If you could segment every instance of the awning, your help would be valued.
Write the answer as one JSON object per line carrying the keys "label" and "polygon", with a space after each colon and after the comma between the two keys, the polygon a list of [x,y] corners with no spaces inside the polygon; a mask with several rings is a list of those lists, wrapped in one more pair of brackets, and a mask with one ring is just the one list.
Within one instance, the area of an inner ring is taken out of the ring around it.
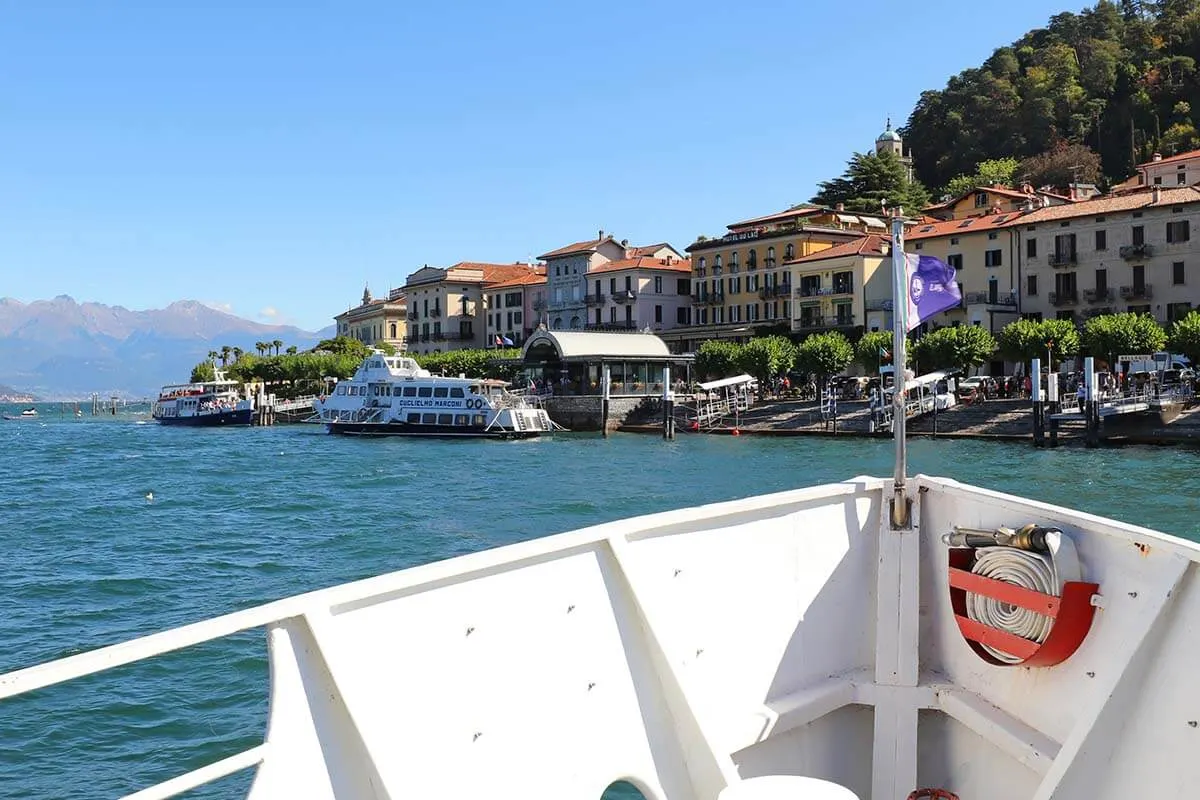
{"label": "awning", "polygon": [[718,388],[746,384],[755,380],[752,376],[745,374],[709,382],[698,384],[701,389],[707,391]]}

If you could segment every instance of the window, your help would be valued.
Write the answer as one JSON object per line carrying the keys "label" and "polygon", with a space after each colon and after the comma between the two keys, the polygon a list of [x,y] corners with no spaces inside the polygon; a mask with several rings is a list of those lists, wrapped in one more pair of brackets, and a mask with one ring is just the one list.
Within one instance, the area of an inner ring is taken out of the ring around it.
{"label": "window", "polygon": [[775,252],[774,246],[769,246],[767,252],[766,263],[766,267],[770,268],[774,266],[776,261]]}
{"label": "window", "polygon": [[921,242],[917,242],[914,247],[917,250],[922,250],[923,248],[923,243]]}
{"label": "window", "polygon": [[453,425],[453,414],[447,414],[437,414],[437,424],[442,425]]}
{"label": "window", "polygon": [[794,258],[795,249],[793,244],[790,243],[785,246],[785,259],[790,260]]}
{"label": "window", "polygon": [[1172,265],[1172,281],[1174,285],[1183,285],[1185,282],[1185,275],[1184,262],[1174,262]]}
{"label": "window", "polygon": [[1132,226],[1131,234],[1132,244],[1135,246],[1139,246],[1144,244],[1144,226],[1140,225]]}
{"label": "window", "polygon": [[963,267],[963,254],[952,254],[947,257],[947,264],[957,270],[961,270]]}
{"label": "window", "polygon": [[1021,318],[1028,320],[1032,322],[1038,322],[1042,321],[1042,316],[1041,312],[1030,312],[1028,313],[1023,313]]}
{"label": "window", "polygon": [[676,323],[679,325],[685,325],[690,323],[687,317],[688,308],[684,307],[678,307],[676,310],[677,316]]}
{"label": "window", "polygon": [[433,413],[423,413],[422,416],[422,424],[436,424],[437,414]]}
{"label": "window", "polygon": [[1026,254],[1027,258],[1033,258],[1037,257],[1037,241],[1035,238],[1026,239]]}
{"label": "window", "polygon": [[1097,230],[1095,233],[1095,249],[1099,251],[1107,250],[1106,230]]}
{"label": "window", "polygon": [[474,426],[484,426],[486,423],[486,419],[484,415],[480,414],[477,414],[472,417],[472,422]]}
{"label": "window", "polygon": [[448,397],[448,387],[435,387],[433,391],[433,396],[436,398],[444,398]]}
{"label": "window", "polygon": [[458,414],[454,416],[454,426],[465,426],[469,425],[469,416],[464,414]]}
{"label": "window", "polygon": [[449,390],[449,396],[452,398],[462,398],[465,396],[463,388],[458,387],[454,387]]}
{"label": "window", "polygon": [[988,233],[988,239],[991,240],[995,240],[999,237],[997,233],[993,231]]}
{"label": "window", "polygon": [[1190,238],[1190,224],[1188,220],[1179,220],[1167,223],[1166,230],[1166,238],[1168,243],[1188,242]]}
{"label": "window", "polygon": [[698,270],[701,275],[705,272],[707,266],[705,257],[700,257],[698,261]]}
{"label": "window", "polygon": [[1037,275],[1027,275],[1027,284],[1026,295],[1032,297],[1038,295],[1038,288]]}
{"label": "window", "polygon": [[1002,250],[998,249],[993,250],[989,250],[985,252],[985,267],[997,267],[1002,265]]}
{"label": "window", "polygon": [[720,254],[717,254],[714,258],[714,269],[719,270],[722,266],[722,258]]}
{"label": "window", "polygon": [[1139,211],[1136,211],[1132,213],[1132,217],[1136,219],[1136,218],[1140,218],[1143,216],[1143,212]]}
{"label": "window", "polygon": [[1177,185],[1186,185],[1186,172],[1178,172],[1177,175]]}
{"label": "window", "polygon": [[663,284],[661,276],[654,276],[654,292],[657,294],[661,294],[663,291]]}
{"label": "window", "polygon": [[660,305],[655,305],[654,308],[655,309],[654,314],[655,319],[653,320],[657,323],[662,323],[663,319],[663,307]]}
{"label": "window", "polygon": [[731,270],[735,270],[739,267],[738,253],[737,251],[733,251],[730,255],[729,261]]}
{"label": "window", "polygon": [[1107,293],[1107,273],[1106,269],[1097,269],[1095,272],[1095,292],[1097,301],[1106,299]]}
{"label": "window", "polygon": [[406,420],[408,424],[420,424],[421,419],[421,415],[418,413],[409,413]]}
{"label": "window", "polygon": [[413,397],[417,396],[417,388],[412,386],[403,387],[403,397]]}
{"label": "window", "polygon": [[1188,302],[1167,303],[1167,318],[1168,322],[1174,322],[1187,316],[1192,311],[1192,304]]}
{"label": "window", "polygon": [[1073,263],[1076,259],[1076,234],[1062,234],[1055,236],[1055,252],[1053,258],[1053,262],[1057,264],[1066,264]]}
{"label": "window", "polygon": [[958,245],[960,240],[956,237],[952,237],[950,240],[950,244],[953,245]]}
{"label": "window", "polygon": [[615,294],[617,290],[616,287],[616,278],[612,277],[610,280],[610,285],[609,289],[611,294]]}
{"label": "window", "polygon": [[421,387],[418,387],[418,397],[428,398],[432,396],[432,387],[425,386]]}
{"label": "window", "polygon": [[988,194],[985,192],[977,192],[974,197],[974,208],[985,208],[988,204]]}
{"label": "window", "polygon": [[748,251],[747,260],[747,269],[757,269],[757,255],[756,250],[752,248]]}

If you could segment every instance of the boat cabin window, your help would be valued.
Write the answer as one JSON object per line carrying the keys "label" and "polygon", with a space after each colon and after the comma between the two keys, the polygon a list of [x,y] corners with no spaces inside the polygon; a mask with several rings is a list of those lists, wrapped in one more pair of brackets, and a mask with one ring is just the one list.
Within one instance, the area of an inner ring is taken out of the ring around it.
{"label": "boat cabin window", "polygon": [[417,393],[416,387],[408,386],[403,387],[403,397],[415,397]]}
{"label": "boat cabin window", "polygon": [[432,387],[424,386],[418,388],[418,397],[432,397]]}
{"label": "boat cabin window", "polygon": [[470,393],[474,395],[480,393],[480,386],[474,385],[469,388]]}
{"label": "boat cabin window", "polygon": [[482,426],[486,424],[486,420],[484,416],[485,415],[477,414],[473,416],[473,424],[476,426]]}
{"label": "boat cabin window", "polygon": [[449,390],[449,396],[453,398],[464,398],[464,392],[462,388],[455,387]]}
{"label": "boat cabin window", "polygon": [[343,384],[339,384],[336,388],[336,394],[341,395],[346,395],[346,386]]}
{"label": "boat cabin window", "polygon": [[444,398],[448,396],[448,387],[435,387],[433,391],[433,396],[437,398]]}
{"label": "boat cabin window", "polygon": [[469,415],[460,414],[456,415],[455,414],[454,423],[457,426],[465,426],[469,425]]}
{"label": "boat cabin window", "polygon": [[421,420],[421,414],[417,413],[409,413],[407,416],[407,422],[410,424],[420,424]]}
{"label": "boat cabin window", "polygon": [[422,420],[423,424],[436,424],[437,415],[433,413],[426,413],[422,415]]}
{"label": "boat cabin window", "polygon": [[453,422],[453,414],[438,414],[438,425],[451,425]]}

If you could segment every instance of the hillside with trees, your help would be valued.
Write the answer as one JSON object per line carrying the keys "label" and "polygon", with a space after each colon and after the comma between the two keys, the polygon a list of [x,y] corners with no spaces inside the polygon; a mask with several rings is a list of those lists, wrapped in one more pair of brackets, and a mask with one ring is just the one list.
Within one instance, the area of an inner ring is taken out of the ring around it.
{"label": "hillside with trees", "polygon": [[924,185],[942,190],[958,177],[974,175],[982,163],[1002,159],[1018,160],[1014,178],[1040,184],[1048,166],[1062,177],[1062,167],[1086,165],[1080,180],[1120,181],[1132,174],[1134,165],[1149,160],[1154,151],[1168,155],[1200,146],[1196,123],[1200,110],[1200,0],[1103,0],[1083,12],[1054,14],[1045,28],[1030,31],[1013,44],[998,48],[980,67],[968,69],[951,78],[944,89],[924,91],[903,132],[914,159],[916,176]]}

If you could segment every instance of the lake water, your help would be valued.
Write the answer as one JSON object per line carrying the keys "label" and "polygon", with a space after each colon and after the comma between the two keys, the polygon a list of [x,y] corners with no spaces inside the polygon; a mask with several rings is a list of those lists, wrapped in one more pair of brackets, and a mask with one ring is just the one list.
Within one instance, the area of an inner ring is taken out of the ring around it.
{"label": "lake water", "polygon": [[[638,514],[892,471],[891,442],[859,439],[684,436],[669,444],[654,436],[567,436],[525,441],[364,440],[329,436],[316,426],[210,430],[159,427],[142,416],[63,418],[47,404],[40,421],[0,421],[0,673],[293,594],[477,550]],[[117,797],[261,742],[267,701],[265,643],[260,630],[0,703],[0,797]],[[1200,451],[1171,448],[1035,450],[1027,445],[916,439],[909,444],[911,471],[937,474],[1114,517],[1200,541]],[[241,797],[249,780],[246,775],[225,779],[187,797]]]}

